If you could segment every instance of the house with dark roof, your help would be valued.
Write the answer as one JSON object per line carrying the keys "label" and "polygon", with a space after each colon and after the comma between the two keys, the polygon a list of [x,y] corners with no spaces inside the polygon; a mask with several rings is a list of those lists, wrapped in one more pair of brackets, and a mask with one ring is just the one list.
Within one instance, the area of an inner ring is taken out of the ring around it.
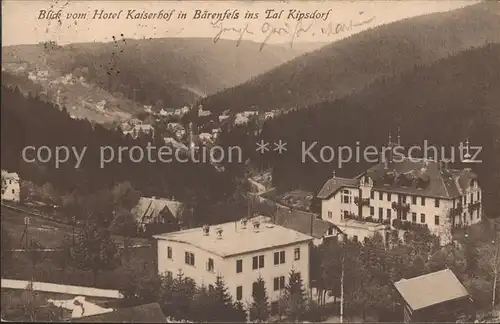
{"label": "house with dark roof", "polygon": [[277,225],[279,225],[313,237],[313,245],[320,245],[326,238],[335,237],[341,232],[335,224],[325,221],[321,219],[319,214],[297,210],[290,208],[282,207],[278,206],[273,218],[273,222]]}
{"label": "house with dark roof", "polygon": [[74,322],[101,323],[166,323],[167,321],[158,303],[152,303],[129,308],[118,308],[111,312],[108,312],[95,315],[73,318],[69,321]]}
{"label": "house with dark roof", "polygon": [[459,317],[470,314],[472,304],[470,296],[468,292],[451,270],[447,269],[409,279],[403,279],[393,284],[399,294],[403,308],[404,323],[419,322],[455,322]]}
{"label": "house with dark roof", "polygon": [[451,242],[451,230],[456,227],[465,227],[480,221],[482,217],[482,192],[475,173],[470,168],[458,169],[451,169],[446,162],[425,158],[395,157],[390,154],[384,154],[377,163],[361,174],[354,178],[344,178],[333,176],[327,180],[317,195],[321,201],[322,209],[321,215],[322,219],[334,223],[341,229],[348,223],[358,226],[361,222],[379,224],[400,229],[408,229],[414,227],[428,227],[431,232],[439,236],[443,245]]}
{"label": "house with dark roof", "polygon": [[144,232],[154,234],[175,231],[180,229],[182,207],[182,203],[172,200],[154,197],[150,198],[146,197],[141,197],[135,207],[131,211],[134,216],[139,227]]}

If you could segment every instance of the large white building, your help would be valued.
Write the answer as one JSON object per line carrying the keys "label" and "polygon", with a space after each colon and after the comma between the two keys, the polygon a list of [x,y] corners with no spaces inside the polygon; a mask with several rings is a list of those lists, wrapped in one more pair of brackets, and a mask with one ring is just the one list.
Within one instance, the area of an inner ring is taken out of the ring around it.
{"label": "large white building", "polygon": [[231,294],[235,300],[239,300],[245,305],[251,303],[253,287],[259,276],[265,281],[267,291],[272,309],[276,307],[292,269],[301,274],[305,289],[308,289],[310,280],[309,267],[310,247],[313,237],[267,222],[251,220],[246,225],[244,221],[227,223],[209,227],[196,228],[153,236],[157,239],[158,247],[158,271],[162,274],[168,271],[174,275],[180,270],[184,275],[193,279],[197,284],[208,286],[215,283],[217,274],[222,276]]}
{"label": "large white building", "polygon": [[[439,236],[442,244],[450,243],[452,228],[457,227],[464,227],[479,222],[482,216],[481,189],[478,183],[476,175],[468,168],[460,170],[450,169],[446,163],[428,159],[405,158],[396,162],[390,160],[376,164],[354,179],[339,178],[334,175],[324,185],[318,194],[318,198],[322,201],[322,218],[335,224],[343,231],[350,236],[357,235],[359,239],[368,236],[377,231],[383,234],[391,226],[402,229],[401,223],[408,222],[414,224],[426,225],[431,232]],[[356,231],[352,230],[352,226],[367,229]]]}
{"label": "large white building", "polygon": [[20,202],[20,181],[19,177],[17,173],[10,173],[2,169],[1,174],[1,179],[2,183],[1,188],[1,199],[16,202]]}

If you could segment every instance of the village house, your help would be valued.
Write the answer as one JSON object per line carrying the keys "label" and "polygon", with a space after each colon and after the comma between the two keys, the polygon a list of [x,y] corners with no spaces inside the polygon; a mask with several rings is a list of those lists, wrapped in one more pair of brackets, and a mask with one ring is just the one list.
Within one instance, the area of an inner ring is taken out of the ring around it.
{"label": "village house", "polygon": [[148,124],[135,124],[131,129],[127,130],[123,130],[123,134],[125,135],[129,135],[134,139],[138,138],[141,134],[150,135],[150,136],[154,137],[154,129],[152,125]]}
{"label": "village house", "polygon": [[479,222],[482,216],[481,189],[477,180],[477,176],[468,168],[457,170],[449,168],[447,163],[429,159],[406,158],[395,161],[389,155],[381,162],[373,166],[354,179],[332,176],[324,185],[317,196],[321,201],[321,216],[324,220],[334,223],[343,231],[349,232],[346,226],[371,227],[373,229],[364,231],[364,236],[369,236],[373,233],[378,231],[385,234],[382,226],[374,227],[373,223],[386,225],[386,229],[392,225],[392,228],[407,230],[417,226],[426,226],[434,234],[439,236],[443,245],[450,243],[453,229],[457,227],[465,227]]}
{"label": "village house", "polygon": [[469,315],[472,308],[471,299],[468,292],[458,279],[450,269],[447,269],[409,279],[403,279],[394,283],[394,285],[401,298],[402,310],[405,323],[428,322],[456,322],[460,317]]}
{"label": "village house", "polygon": [[131,211],[135,218],[141,233],[158,233],[169,232],[179,230],[182,220],[182,203],[172,200],[154,197],[150,198],[145,197],[141,197],[135,207]]}
{"label": "village house", "polygon": [[171,132],[177,139],[180,139],[184,137],[186,133],[186,129],[179,123],[168,123],[167,126],[167,130]]}
{"label": "village house", "polygon": [[173,108],[166,108],[164,109],[162,108],[159,113],[159,115],[164,117],[169,116],[173,116],[175,112],[175,109]]}
{"label": "village house", "polygon": [[14,202],[20,202],[20,179],[18,173],[12,173],[2,170],[1,173],[1,179],[2,183],[1,190],[1,199],[4,200]]}
{"label": "village house", "polygon": [[198,109],[198,117],[206,117],[211,115],[211,111],[209,111],[203,110],[203,106],[200,105]]}
{"label": "village house", "polygon": [[199,285],[213,285],[218,275],[223,277],[229,292],[235,300],[240,301],[245,305],[252,301],[252,292],[259,277],[264,280],[271,304],[272,313],[278,311],[278,301],[282,296],[289,274],[292,269],[300,273],[305,287],[309,287],[309,253],[312,237],[284,227],[276,225],[271,222],[263,223],[257,219],[226,223],[213,226],[206,226],[170,233],[156,235],[158,251],[158,273],[176,273],[181,270],[184,275],[191,278]]}

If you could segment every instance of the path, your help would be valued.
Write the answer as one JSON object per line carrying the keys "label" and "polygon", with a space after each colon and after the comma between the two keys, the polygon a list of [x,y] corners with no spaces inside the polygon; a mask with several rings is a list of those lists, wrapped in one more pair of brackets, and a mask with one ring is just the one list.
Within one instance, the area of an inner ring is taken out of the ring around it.
{"label": "path", "polygon": [[[107,298],[120,299],[124,297],[120,292],[116,290],[104,289],[89,287],[74,286],[57,284],[41,282],[33,282],[33,289],[36,291],[48,292],[66,294],[78,296],[98,297],[103,298]],[[21,280],[5,279],[1,279],[1,288],[16,289],[20,289],[24,290],[30,283],[30,281]]]}

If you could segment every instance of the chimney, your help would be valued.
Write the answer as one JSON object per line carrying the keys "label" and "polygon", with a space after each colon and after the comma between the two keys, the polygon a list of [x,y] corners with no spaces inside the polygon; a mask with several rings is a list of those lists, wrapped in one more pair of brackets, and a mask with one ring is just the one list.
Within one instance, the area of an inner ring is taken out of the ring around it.
{"label": "chimney", "polygon": [[202,226],[204,236],[208,236],[209,235],[209,231],[210,229],[209,225],[203,225],[203,228]]}
{"label": "chimney", "polygon": [[254,232],[258,232],[260,227],[260,222],[256,221],[254,223],[253,221]]}
{"label": "chimney", "polygon": [[248,220],[245,218],[244,217],[241,221],[241,227],[242,229],[246,229],[246,227]]}
{"label": "chimney", "polygon": [[223,229],[220,227],[219,227],[216,229],[217,239],[222,239],[222,237]]}

